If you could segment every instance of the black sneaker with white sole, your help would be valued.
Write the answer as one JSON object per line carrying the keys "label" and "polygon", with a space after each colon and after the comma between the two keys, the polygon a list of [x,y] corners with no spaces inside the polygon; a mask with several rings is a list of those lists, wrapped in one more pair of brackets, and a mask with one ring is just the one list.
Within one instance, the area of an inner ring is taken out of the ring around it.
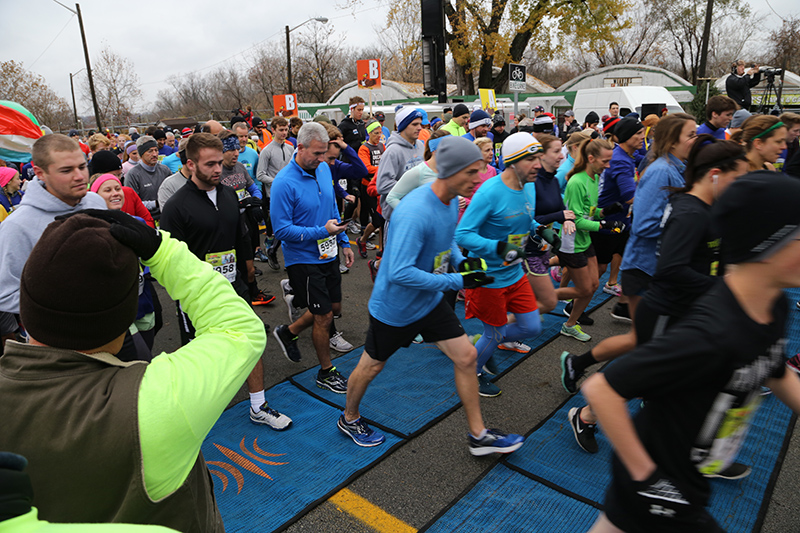
{"label": "black sneaker with white sole", "polygon": [[717,472],[702,474],[707,478],[717,478],[729,480],[734,480],[741,479],[748,476],[751,472],[751,467],[740,463],[732,463],[723,469]]}
{"label": "black sneaker with white sole", "polygon": [[563,351],[560,358],[561,370],[561,377],[562,385],[568,393],[573,394],[577,391],[577,381],[583,376],[583,372],[579,373],[574,369],[574,361],[577,356],[566,351]]}
{"label": "black sneaker with white sole", "polygon": [[631,319],[628,304],[622,303],[617,302],[614,306],[610,314],[614,319],[625,322],[631,323]]}
{"label": "black sneaker with white sole", "polygon": [[[581,325],[586,326],[590,326],[594,324],[594,320],[590,317],[583,311],[577,321]],[[571,301],[567,303],[564,309],[565,316],[569,317],[572,311],[573,307],[573,302]]]}
{"label": "black sneaker with white sole", "polygon": [[588,453],[598,453],[598,445],[595,438],[596,424],[588,424],[582,421],[580,417],[581,408],[574,407],[568,412],[568,416],[576,441],[581,448]]}
{"label": "black sneaker with white sole", "polygon": [[301,360],[301,355],[297,345],[298,337],[290,332],[288,325],[278,325],[273,331],[273,336],[277,341],[287,359],[298,364]]}
{"label": "black sneaker with white sole", "polygon": [[346,394],[347,390],[347,378],[342,375],[334,366],[329,369],[325,370],[320,369],[316,379],[316,383],[318,387],[329,390],[335,393],[342,394]]}

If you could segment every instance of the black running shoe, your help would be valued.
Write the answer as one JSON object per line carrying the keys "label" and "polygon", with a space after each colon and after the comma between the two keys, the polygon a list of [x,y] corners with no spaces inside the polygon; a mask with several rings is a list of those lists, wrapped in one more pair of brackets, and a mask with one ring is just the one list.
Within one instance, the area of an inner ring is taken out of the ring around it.
{"label": "black running shoe", "polygon": [[273,335],[277,341],[287,359],[298,364],[301,360],[301,355],[297,345],[297,339],[299,338],[291,333],[288,325],[278,325],[273,331]]}
{"label": "black running shoe", "polygon": [[717,472],[702,474],[707,478],[717,478],[729,480],[734,480],[741,479],[748,476],[751,471],[751,467],[740,463],[733,463],[725,468]]}
{"label": "black running shoe", "polygon": [[577,391],[577,382],[583,375],[583,373],[578,373],[574,368],[574,361],[577,356],[566,351],[563,351],[560,358],[561,370],[561,379],[563,387],[568,393],[573,394]]}
{"label": "black running shoe", "polygon": [[588,424],[582,421],[580,417],[581,408],[576,407],[569,410],[568,416],[575,438],[579,446],[585,451],[593,454],[598,452],[598,445],[595,438],[596,424]]}
{"label": "black running shoe", "polygon": [[[594,320],[590,317],[583,311],[577,321],[581,325],[586,326],[590,326],[594,324]],[[573,302],[571,301],[564,307],[564,312],[565,316],[569,317],[572,311],[573,307]]]}
{"label": "black running shoe", "polygon": [[613,318],[624,322],[631,323],[631,321],[628,304],[618,302],[614,306],[610,314]]}
{"label": "black running shoe", "polygon": [[346,394],[347,390],[347,378],[342,375],[334,366],[331,369],[325,370],[320,369],[316,379],[316,383],[318,387],[329,390],[336,393],[342,394]]}
{"label": "black running shoe", "polygon": [[276,271],[280,269],[280,265],[278,261],[277,254],[277,250],[272,250],[274,249],[269,248],[266,253],[267,259],[268,264],[271,269]]}

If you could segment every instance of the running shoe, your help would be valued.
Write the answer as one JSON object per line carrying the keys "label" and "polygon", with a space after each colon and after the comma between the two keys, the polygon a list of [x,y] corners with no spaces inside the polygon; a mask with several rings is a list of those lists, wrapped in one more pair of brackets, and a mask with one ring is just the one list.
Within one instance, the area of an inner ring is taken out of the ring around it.
{"label": "running shoe", "polygon": [[498,386],[493,383],[486,377],[482,374],[478,374],[479,394],[482,397],[495,397],[499,396],[502,392]]}
{"label": "running shoe", "polygon": [[521,342],[517,341],[510,341],[498,345],[498,349],[502,350],[511,351],[523,354],[527,354],[531,352],[531,347]]}
{"label": "running shoe", "polygon": [[371,279],[374,284],[378,272],[378,268],[376,264],[376,260],[369,260],[368,263],[368,267]]}
{"label": "running shoe", "polygon": [[258,248],[255,252],[254,258],[258,261],[261,262],[268,262],[268,259],[266,255],[261,248]]}
{"label": "running shoe", "polygon": [[578,373],[574,368],[574,361],[577,356],[566,351],[563,351],[560,358],[561,370],[561,379],[563,387],[568,393],[573,394],[577,391],[577,382],[583,375],[583,373]]}
{"label": "running shoe", "polygon": [[799,300],[796,304],[797,309],[800,310],[800,302]]}
{"label": "running shoe", "polygon": [[420,344],[424,342],[424,340],[421,334],[417,334],[413,340],[411,341],[415,344]]}
{"label": "running shoe", "polygon": [[368,241],[366,241],[365,246],[367,250],[373,250],[377,249],[377,246],[374,244]]}
{"label": "running shoe", "polygon": [[297,363],[301,362],[301,355],[297,345],[298,337],[291,333],[288,325],[278,325],[273,331],[273,335],[276,339],[284,354],[290,361]]}
{"label": "running shoe", "polygon": [[345,274],[350,272],[349,268],[342,263],[340,263],[339,266],[339,270],[340,274]]}
{"label": "running shoe", "polygon": [[734,480],[741,479],[748,476],[751,472],[751,467],[740,463],[733,463],[725,468],[717,472],[702,474],[707,478],[717,478],[729,480]]}
{"label": "running shoe", "polygon": [[[586,326],[590,326],[594,324],[594,320],[590,317],[583,311],[577,321],[581,325]],[[564,311],[564,315],[569,317],[572,311],[573,307],[573,302],[571,301],[566,304]]]}
{"label": "running shoe", "polygon": [[361,225],[354,221],[350,221],[348,224],[347,228],[347,232],[354,235],[360,235],[362,231]]}
{"label": "running shoe", "polygon": [[266,251],[268,265],[271,269],[276,271],[280,269],[280,265],[278,261],[277,254],[277,250],[271,248]]}
{"label": "running shoe", "polygon": [[263,275],[263,271],[256,267],[254,267],[254,274],[255,276],[259,276]]}
{"label": "running shoe", "polygon": [[524,441],[524,437],[516,434],[505,434],[496,429],[488,429],[485,435],[479,439],[468,433],[469,449],[470,453],[474,456],[482,456],[494,453],[511,453],[521,447]]}
{"label": "running shoe", "polygon": [[787,360],[786,364],[788,368],[789,368],[800,375],[800,354],[796,354],[796,355]]}
{"label": "running shoe", "polygon": [[330,348],[336,351],[343,353],[349,352],[353,349],[353,345],[344,339],[341,332],[338,331],[330,338],[329,342]]}
{"label": "running shoe", "polygon": [[345,434],[352,438],[357,445],[364,447],[372,447],[382,444],[385,440],[385,436],[373,430],[360,418],[352,422],[348,423],[342,413],[337,423],[337,427]]}
{"label": "running shoe", "polygon": [[318,387],[329,390],[336,393],[342,394],[346,394],[347,390],[347,378],[342,375],[334,366],[329,369],[325,370],[320,369],[316,379],[316,383]]}
{"label": "running shoe", "polygon": [[559,283],[562,281],[562,277],[561,273],[560,268],[559,266],[552,266],[554,267],[550,267],[550,275],[553,280]]}
{"label": "running shoe", "polygon": [[361,242],[362,241],[358,240],[357,243],[360,256],[365,259],[368,257],[366,244]]}
{"label": "running shoe", "polygon": [[609,294],[613,296],[619,296],[623,293],[621,287],[619,283],[612,285],[607,282],[604,284],[603,291],[604,293]]}
{"label": "running shoe", "polygon": [[253,423],[266,425],[275,430],[279,431],[287,429],[292,424],[292,420],[287,416],[269,407],[267,403],[264,403],[257,412],[250,408],[250,419]]}
{"label": "running shoe", "polygon": [[595,438],[596,424],[588,424],[582,421],[580,417],[581,408],[575,407],[568,412],[568,416],[576,441],[581,448],[588,453],[598,453],[598,446]]}
{"label": "running shoe", "polygon": [[269,304],[275,300],[275,296],[263,292],[263,291],[259,290],[255,297],[252,300],[252,305],[257,306]]}
{"label": "running shoe", "polygon": [[572,337],[582,342],[587,342],[591,340],[591,336],[583,332],[579,324],[577,324],[574,326],[570,327],[564,322],[560,331],[561,335]]}
{"label": "running shoe", "polygon": [[631,323],[631,320],[629,311],[628,304],[622,303],[617,302],[614,306],[611,312],[611,317],[620,321]]}

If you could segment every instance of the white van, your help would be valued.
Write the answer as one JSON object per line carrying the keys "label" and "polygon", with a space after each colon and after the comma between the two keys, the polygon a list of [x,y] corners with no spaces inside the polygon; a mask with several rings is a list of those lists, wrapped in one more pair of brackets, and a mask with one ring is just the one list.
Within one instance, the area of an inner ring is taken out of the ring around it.
{"label": "white van", "polygon": [[620,107],[619,115],[623,117],[632,112],[638,113],[641,121],[649,114],[657,114],[660,118],[662,109],[666,107],[670,113],[681,112],[685,111],[666,88],[655,86],[629,86],[627,87],[615,87],[578,90],[574,102],[573,109],[576,119],[582,124],[587,114],[592,111],[596,112],[601,119],[604,115],[608,115],[609,104],[616,101]]}

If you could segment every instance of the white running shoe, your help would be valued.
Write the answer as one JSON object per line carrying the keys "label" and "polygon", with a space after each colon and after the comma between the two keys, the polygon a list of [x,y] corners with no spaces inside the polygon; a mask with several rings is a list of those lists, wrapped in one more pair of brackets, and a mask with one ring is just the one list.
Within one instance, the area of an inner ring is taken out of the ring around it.
{"label": "white running shoe", "polygon": [[257,412],[250,408],[250,418],[253,423],[262,424],[266,425],[275,430],[280,431],[286,429],[292,424],[292,420],[287,416],[280,413],[272,408],[268,407],[267,403],[264,403]]}
{"label": "white running shoe", "polygon": [[331,337],[329,342],[330,348],[341,353],[345,353],[353,350],[353,345],[345,340],[342,335],[342,332],[337,331],[334,336]]}
{"label": "white running shoe", "polygon": [[512,351],[525,354],[531,352],[531,347],[521,342],[517,341],[510,341],[498,345],[498,348],[502,350]]}
{"label": "white running shoe", "polygon": [[339,270],[341,274],[344,274],[349,272],[349,268],[344,265],[346,264],[340,263],[339,266]]}

